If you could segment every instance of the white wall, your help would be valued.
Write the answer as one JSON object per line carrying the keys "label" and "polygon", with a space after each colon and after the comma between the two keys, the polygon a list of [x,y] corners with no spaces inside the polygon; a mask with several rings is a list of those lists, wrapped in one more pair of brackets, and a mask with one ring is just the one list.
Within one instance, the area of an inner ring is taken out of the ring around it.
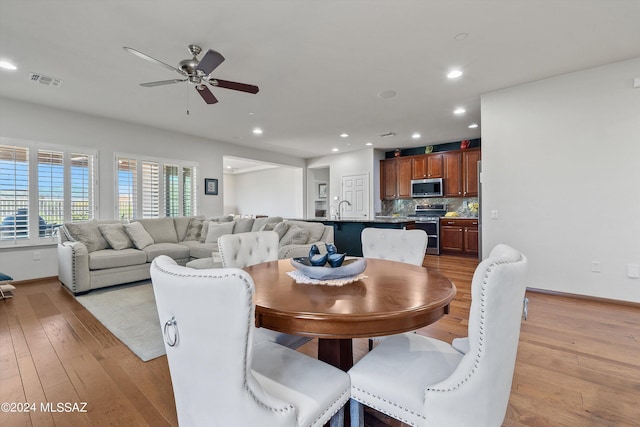
{"label": "white wall", "polygon": [[231,174],[224,174],[224,180],[223,191],[222,195],[224,200],[224,204],[223,211],[225,215],[230,214],[238,214],[238,208],[236,198],[236,184],[235,175]]}
{"label": "white wall", "polygon": [[303,209],[304,205],[303,182],[303,168],[279,167],[275,168],[238,174],[234,176],[236,190],[235,195],[237,213],[245,215],[256,215],[281,216],[285,218],[300,218],[304,216]]}
{"label": "white wall", "polygon": [[[368,174],[370,178],[370,202],[369,217],[373,219],[374,213],[375,200],[379,199],[379,192],[374,195],[375,181],[379,179],[374,170],[374,149],[367,148],[357,151],[314,158],[307,161],[307,169],[330,167],[330,176],[329,189],[330,199],[327,206],[328,216],[331,211],[331,207],[336,208],[338,201],[333,200],[335,196],[341,197],[342,192],[341,189],[342,176],[357,174]],[[316,197],[309,193],[309,197]],[[309,179],[313,178],[308,176]]]}
{"label": "white wall", "polygon": [[[203,178],[219,178],[219,188],[224,188],[224,181],[222,157],[226,155],[304,168],[305,160],[295,157],[191,136],[150,127],[42,106],[0,97],[0,136],[22,140],[89,148],[98,150],[98,183],[99,189],[98,218],[112,218],[114,214],[114,153],[119,152],[200,162],[199,185],[203,185]],[[0,249],[0,270],[12,276],[18,281],[41,277],[57,276],[57,260],[54,246],[14,249]],[[217,196],[205,196],[202,189],[199,193],[199,212],[208,216],[224,214],[224,194]],[[40,253],[40,261],[34,261],[32,255],[36,251]]]}
{"label": "white wall", "polygon": [[[640,57],[636,59],[578,72],[491,93],[482,97],[483,215],[483,251],[485,256],[496,243],[505,242],[524,252],[529,260],[529,287],[640,303],[640,279],[627,278],[627,264],[640,264],[640,89],[633,89],[633,79],[640,76]],[[592,272],[592,261],[600,262],[601,273]],[[493,210],[498,212],[498,219],[490,219]]]}

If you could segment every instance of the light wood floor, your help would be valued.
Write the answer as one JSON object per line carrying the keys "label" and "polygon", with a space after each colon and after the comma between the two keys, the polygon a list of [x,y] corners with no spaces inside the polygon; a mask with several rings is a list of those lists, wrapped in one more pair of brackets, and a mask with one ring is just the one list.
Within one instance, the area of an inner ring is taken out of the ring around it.
{"label": "light wood floor", "polygon": [[[53,279],[18,285],[13,299],[0,302],[0,402],[35,403],[37,410],[30,413],[0,413],[0,426],[177,426],[177,420],[166,356],[145,363],[139,360]],[[523,322],[512,391],[504,426],[640,426],[640,308],[527,292],[529,300],[529,320]],[[469,288],[476,261],[469,258],[445,256],[426,256],[424,266],[441,271],[455,282],[458,292],[449,315],[418,332],[447,341],[466,334],[470,297]],[[40,402],[86,403],[86,413],[41,412]],[[369,414],[367,420],[370,425],[402,425],[379,414]],[[356,340],[355,359],[359,359],[366,352],[367,340]],[[311,341],[300,350],[315,357],[317,342]]]}

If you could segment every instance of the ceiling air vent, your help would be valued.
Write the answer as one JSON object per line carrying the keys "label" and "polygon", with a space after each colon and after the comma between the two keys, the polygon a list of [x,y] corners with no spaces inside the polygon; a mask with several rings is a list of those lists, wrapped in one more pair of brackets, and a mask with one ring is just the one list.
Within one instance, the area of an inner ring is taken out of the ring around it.
{"label": "ceiling air vent", "polygon": [[58,87],[62,85],[63,81],[60,79],[43,75],[39,73],[30,73],[29,80],[48,86]]}
{"label": "ceiling air vent", "polygon": [[388,133],[384,133],[379,136],[383,138],[391,137],[396,135],[396,133],[392,132],[386,132]]}

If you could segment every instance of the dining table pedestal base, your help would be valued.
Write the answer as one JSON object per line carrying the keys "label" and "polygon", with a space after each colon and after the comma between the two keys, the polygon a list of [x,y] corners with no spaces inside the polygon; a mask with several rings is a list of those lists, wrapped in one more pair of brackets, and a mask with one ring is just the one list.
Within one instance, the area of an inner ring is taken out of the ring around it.
{"label": "dining table pedestal base", "polygon": [[353,362],[352,339],[333,339],[319,338],[318,343],[318,359],[338,368],[346,372],[353,366]]}

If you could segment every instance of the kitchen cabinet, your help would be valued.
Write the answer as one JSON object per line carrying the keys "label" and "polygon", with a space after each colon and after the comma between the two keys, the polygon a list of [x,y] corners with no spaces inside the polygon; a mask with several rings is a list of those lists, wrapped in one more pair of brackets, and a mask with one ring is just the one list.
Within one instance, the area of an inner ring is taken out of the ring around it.
{"label": "kitchen cabinet", "polygon": [[477,255],[479,243],[478,219],[458,219],[442,218],[440,222],[440,248],[442,252],[455,253],[465,255]]}
{"label": "kitchen cabinet", "polygon": [[424,155],[413,156],[412,161],[412,179],[441,178],[443,173],[443,154],[426,154]]}
{"label": "kitchen cabinet", "polygon": [[411,185],[412,161],[411,157],[399,157],[397,158],[380,160],[380,177],[381,181],[380,188],[381,193],[380,196],[382,200],[396,199],[411,198]]}
{"label": "kitchen cabinet", "polygon": [[478,186],[477,163],[481,159],[480,149],[468,149],[464,150],[447,152],[443,153],[443,167],[444,189],[443,193],[444,197],[473,197],[478,196]]}

